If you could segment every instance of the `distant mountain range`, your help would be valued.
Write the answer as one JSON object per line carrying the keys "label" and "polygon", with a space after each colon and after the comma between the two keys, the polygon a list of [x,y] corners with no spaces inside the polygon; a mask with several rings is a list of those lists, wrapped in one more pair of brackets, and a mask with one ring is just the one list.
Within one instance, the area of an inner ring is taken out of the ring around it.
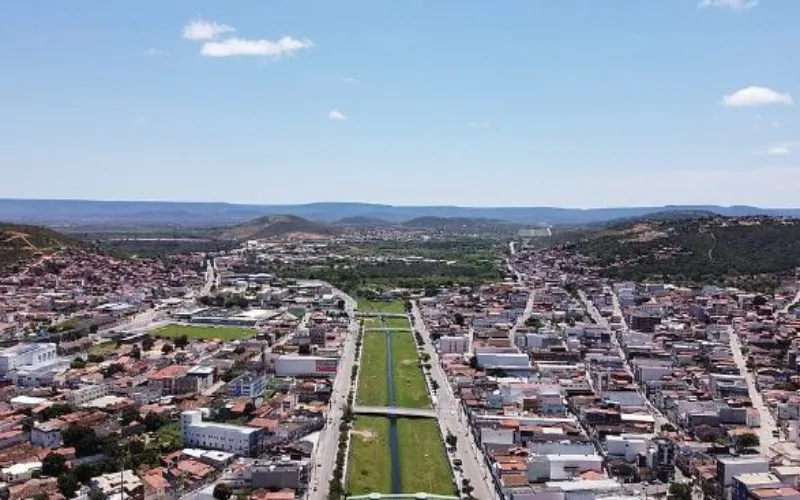
{"label": "distant mountain range", "polygon": [[282,215],[292,215],[320,222],[347,225],[367,225],[378,220],[388,223],[400,223],[423,217],[480,219],[531,225],[545,224],[556,225],[574,225],[645,216],[649,214],[674,211],[688,211],[707,212],[728,216],[747,216],[758,215],[800,217],[800,209],[773,209],[748,206],[717,206],[713,205],[632,207],[581,209],[549,207],[469,207],[447,206],[398,206],[377,204],[340,202],[287,205],[264,205],[194,202],[126,201],[0,199],[0,220],[57,227],[99,225],[133,227],[142,225],[186,227],[215,227],[240,224],[260,217]]}
{"label": "distant mountain range", "polygon": [[324,223],[313,221],[292,215],[279,215],[262,217],[221,230],[214,235],[219,238],[240,241],[245,240],[266,239],[276,237],[307,236],[327,236],[339,234],[343,230],[338,227]]}

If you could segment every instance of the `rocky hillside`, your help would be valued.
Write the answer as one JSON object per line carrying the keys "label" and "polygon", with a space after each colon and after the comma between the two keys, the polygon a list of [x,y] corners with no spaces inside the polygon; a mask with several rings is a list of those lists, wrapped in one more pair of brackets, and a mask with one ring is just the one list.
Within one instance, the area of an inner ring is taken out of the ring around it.
{"label": "rocky hillside", "polygon": [[58,250],[70,247],[84,246],[85,244],[79,240],[49,229],[36,226],[20,225],[0,222],[0,272],[11,270],[29,260],[43,256]]}

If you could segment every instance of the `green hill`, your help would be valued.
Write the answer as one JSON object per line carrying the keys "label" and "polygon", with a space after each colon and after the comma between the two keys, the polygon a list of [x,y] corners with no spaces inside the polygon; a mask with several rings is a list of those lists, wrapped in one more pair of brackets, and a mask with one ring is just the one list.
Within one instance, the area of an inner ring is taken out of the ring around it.
{"label": "green hill", "polygon": [[582,232],[580,239],[564,244],[564,249],[585,255],[591,264],[598,266],[605,276],[620,279],[666,281],[689,283],[723,282],[733,284],[756,278],[787,276],[793,275],[800,264],[800,220],[794,219],[759,217],[734,218],[718,217],[703,217],[696,219],[670,220],[643,220],[616,224],[594,232]]}
{"label": "green hill", "polygon": [[216,235],[220,238],[239,241],[244,240],[265,239],[279,237],[304,236],[328,236],[340,233],[341,228],[291,215],[277,215],[257,218],[242,224],[223,229]]}

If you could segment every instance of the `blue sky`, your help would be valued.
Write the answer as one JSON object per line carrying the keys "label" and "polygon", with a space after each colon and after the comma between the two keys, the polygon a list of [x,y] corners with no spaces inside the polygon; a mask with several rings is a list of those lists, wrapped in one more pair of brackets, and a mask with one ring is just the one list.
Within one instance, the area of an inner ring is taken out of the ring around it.
{"label": "blue sky", "polygon": [[547,0],[460,1],[148,0],[121,2],[24,0],[0,3],[0,197],[182,200],[275,203],[325,201],[512,206],[549,205],[576,207],[701,203],[798,206],[800,124],[795,101],[800,99],[799,29],[800,2],[794,0]]}

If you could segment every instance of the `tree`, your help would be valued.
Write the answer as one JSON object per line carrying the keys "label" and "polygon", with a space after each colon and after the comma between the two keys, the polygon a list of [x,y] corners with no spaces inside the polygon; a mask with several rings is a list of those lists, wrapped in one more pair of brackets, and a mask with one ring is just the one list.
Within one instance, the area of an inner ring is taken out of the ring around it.
{"label": "tree", "polygon": [[108,500],[108,498],[106,494],[99,490],[92,490],[89,494],[89,500]]}
{"label": "tree", "polygon": [[86,361],[81,357],[77,357],[72,362],[71,361],[70,368],[75,369],[82,369],[86,367]]}
{"label": "tree", "polygon": [[675,432],[676,430],[675,426],[670,423],[665,423],[661,425],[661,431],[666,432]]}
{"label": "tree", "polygon": [[81,457],[93,454],[98,451],[99,443],[95,431],[88,427],[77,425],[71,425],[62,431],[62,440],[65,447],[73,447],[76,451],[76,456]]}
{"label": "tree", "polygon": [[31,498],[34,500],[48,500],[48,495],[45,493],[37,493]]}
{"label": "tree", "polygon": [[676,500],[692,500],[692,485],[685,483],[672,483],[669,487],[668,492],[668,496]]}
{"label": "tree", "polygon": [[171,344],[167,343],[168,344],[164,344],[161,350],[164,355],[167,355],[174,351],[174,347]]}
{"label": "tree", "polygon": [[213,498],[217,500],[228,500],[232,495],[232,491],[230,486],[225,483],[219,483],[214,487],[213,494]]}
{"label": "tree", "polygon": [[130,354],[131,358],[137,361],[139,361],[140,360],[142,355],[140,347],[138,345],[134,345]]}
{"label": "tree", "polygon": [[763,306],[767,304],[767,298],[760,294],[755,296],[752,300],[752,304],[757,307],[759,307]]}
{"label": "tree", "polygon": [[66,498],[72,498],[79,489],[80,485],[76,477],[70,473],[59,475],[57,482],[59,490]]}
{"label": "tree", "polygon": [[183,350],[188,346],[189,342],[188,336],[184,334],[177,338],[174,343],[176,348]]}
{"label": "tree", "polygon": [[57,477],[65,473],[67,469],[66,464],[66,460],[63,455],[56,453],[49,453],[42,461],[41,473],[46,476],[53,477]]}
{"label": "tree", "polygon": [[457,313],[454,314],[454,323],[460,326],[464,326],[465,324],[465,319],[463,315],[463,314],[457,312]]}
{"label": "tree", "polygon": [[140,420],[141,417],[139,411],[133,407],[126,407],[121,413],[121,423],[126,426],[132,423],[132,422]]}
{"label": "tree", "polygon": [[72,472],[80,482],[84,484],[88,483],[90,479],[96,475],[96,472],[92,466],[86,463],[82,463],[73,467]]}
{"label": "tree", "polygon": [[308,344],[301,344],[298,348],[298,354],[301,355],[310,355],[311,353],[311,346]]}
{"label": "tree", "polygon": [[249,415],[253,413],[256,409],[255,405],[252,401],[248,401],[245,405],[244,409],[244,413],[245,415]]}
{"label": "tree", "polygon": [[144,351],[150,351],[153,349],[155,342],[150,336],[145,336],[141,343],[141,346]]}
{"label": "tree", "polygon": [[748,448],[756,447],[760,445],[760,439],[756,434],[752,433],[748,433],[739,436],[736,438],[735,445],[736,449],[740,452]]}
{"label": "tree", "polygon": [[167,422],[166,418],[154,412],[148,412],[144,419],[144,424],[147,432],[154,432],[164,426]]}
{"label": "tree", "polygon": [[90,363],[101,363],[105,360],[105,356],[101,354],[89,354],[87,357],[87,361]]}

